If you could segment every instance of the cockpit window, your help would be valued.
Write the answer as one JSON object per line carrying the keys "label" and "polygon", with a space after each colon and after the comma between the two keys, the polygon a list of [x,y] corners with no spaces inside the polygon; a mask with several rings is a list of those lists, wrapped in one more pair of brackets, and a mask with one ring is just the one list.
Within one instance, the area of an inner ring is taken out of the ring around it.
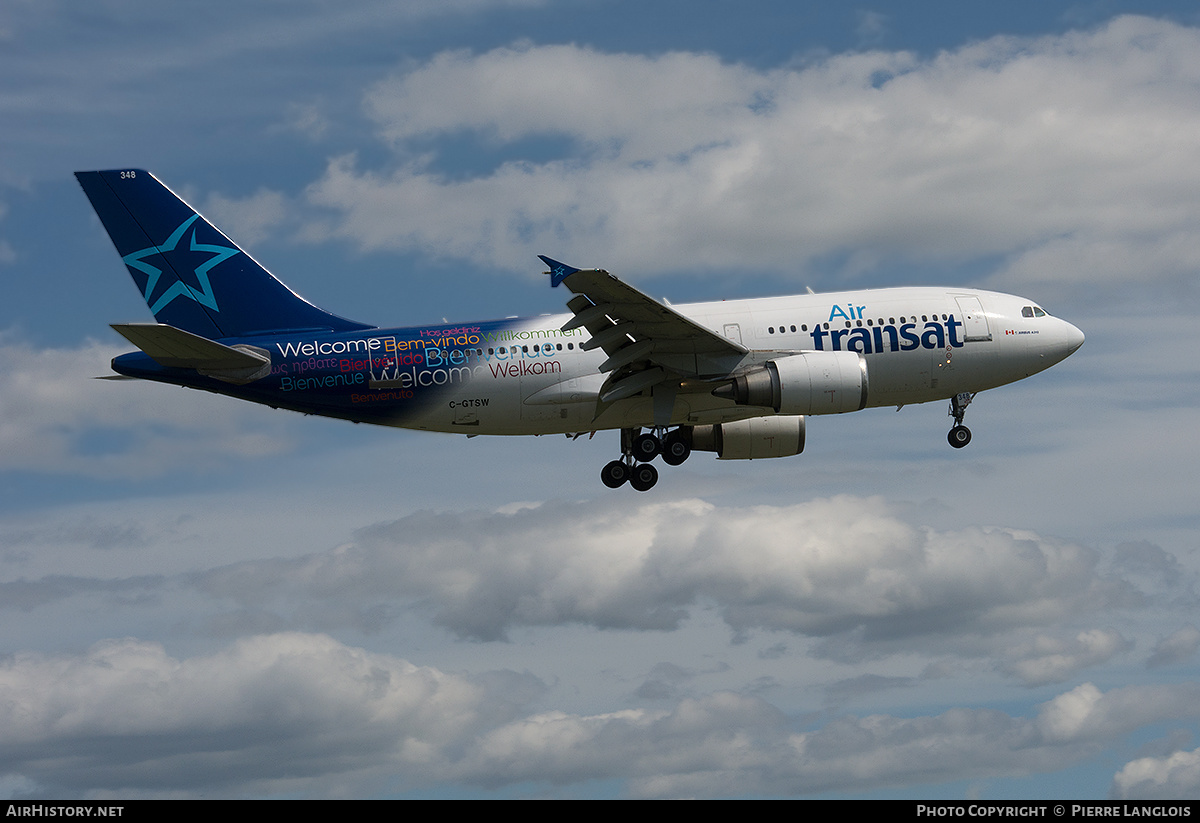
{"label": "cockpit window", "polygon": [[1030,318],[1034,316],[1033,307],[1027,306],[1022,308],[1022,317]]}
{"label": "cockpit window", "polygon": [[1034,317],[1042,317],[1046,316],[1046,312],[1040,308],[1035,306],[1034,309]]}

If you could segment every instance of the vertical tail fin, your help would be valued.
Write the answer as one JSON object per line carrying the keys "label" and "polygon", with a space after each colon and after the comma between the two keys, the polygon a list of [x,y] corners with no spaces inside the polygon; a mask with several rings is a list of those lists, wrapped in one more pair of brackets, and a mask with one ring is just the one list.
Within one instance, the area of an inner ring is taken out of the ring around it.
{"label": "vertical tail fin", "polygon": [[374,328],[324,312],[295,294],[148,172],[130,169],[74,173],[158,322],[211,339],[287,330],[316,330],[349,331]]}

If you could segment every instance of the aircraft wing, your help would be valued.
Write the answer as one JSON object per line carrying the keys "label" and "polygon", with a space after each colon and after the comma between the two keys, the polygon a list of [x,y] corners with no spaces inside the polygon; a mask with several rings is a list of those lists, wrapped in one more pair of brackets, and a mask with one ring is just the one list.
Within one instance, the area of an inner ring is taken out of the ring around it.
{"label": "aircraft wing", "polygon": [[600,366],[600,371],[610,373],[601,393],[601,401],[610,402],[634,395],[670,378],[685,385],[688,380],[707,380],[725,378],[749,352],[745,347],[708,329],[601,269],[574,269],[544,256],[539,257],[550,266],[552,285],[564,284],[576,295],[566,304],[575,316],[561,327],[563,331],[584,327],[592,337],[581,345],[586,350],[600,348],[609,356]]}

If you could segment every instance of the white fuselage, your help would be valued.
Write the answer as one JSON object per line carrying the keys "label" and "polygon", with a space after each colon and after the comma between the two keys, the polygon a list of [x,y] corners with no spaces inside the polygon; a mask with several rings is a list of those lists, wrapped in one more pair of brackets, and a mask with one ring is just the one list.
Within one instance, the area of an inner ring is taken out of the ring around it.
{"label": "white fuselage", "polygon": [[[1071,324],[1047,314],[1032,301],[1011,295],[967,289],[896,288],[876,290],[674,305],[670,308],[750,350],[747,365],[773,353],[780,356],[807,351],[857,351],[865,356],[869,381],[868,406],[916,404],[1001,386],[1042,371],[1067,357],[1083,343],[1083,334]],[[634,397],[606,404],[597,401],[606,376],[598,370],[606,354],[580,347],[589,335],[582,329],[560,332],[571,316],[566,314],[513,321],[505,341],[446,337],[447,345],[424,349],[427,364],[435,357],[456,368],[459,377],[439,386],[438,401],[396,425],[426,430],[499,435],[562,433],[654,425],[652,398]],[[773,414],[771,409],[736,405],[703,389],[677,393],[670,414],[670,425],[702,425]]]}

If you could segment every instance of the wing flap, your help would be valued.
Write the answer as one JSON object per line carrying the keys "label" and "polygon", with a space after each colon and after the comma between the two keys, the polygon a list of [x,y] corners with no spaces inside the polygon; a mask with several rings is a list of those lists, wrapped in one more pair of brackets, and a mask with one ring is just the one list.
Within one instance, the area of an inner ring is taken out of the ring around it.
{"label": "wing flap", "polygon": [[719,377],[727,373],[749,353],[745,347],[707,328],[600,269],[577,269],[542,256],[549,267],[553,285],[564,284],[577,295],[566,303],[574,316],[561,327],[565,331],[583,327],[592,335],[582,346],[586,350],[601,348],[608,356],[599,370],[611,373],[603,397],[608,402],[619,396],[630,396],[647,387],[642,380],[629,380],[639,373],[656,370],[657,377],[649,385],[663,381],[670,373],[678,378]]}

